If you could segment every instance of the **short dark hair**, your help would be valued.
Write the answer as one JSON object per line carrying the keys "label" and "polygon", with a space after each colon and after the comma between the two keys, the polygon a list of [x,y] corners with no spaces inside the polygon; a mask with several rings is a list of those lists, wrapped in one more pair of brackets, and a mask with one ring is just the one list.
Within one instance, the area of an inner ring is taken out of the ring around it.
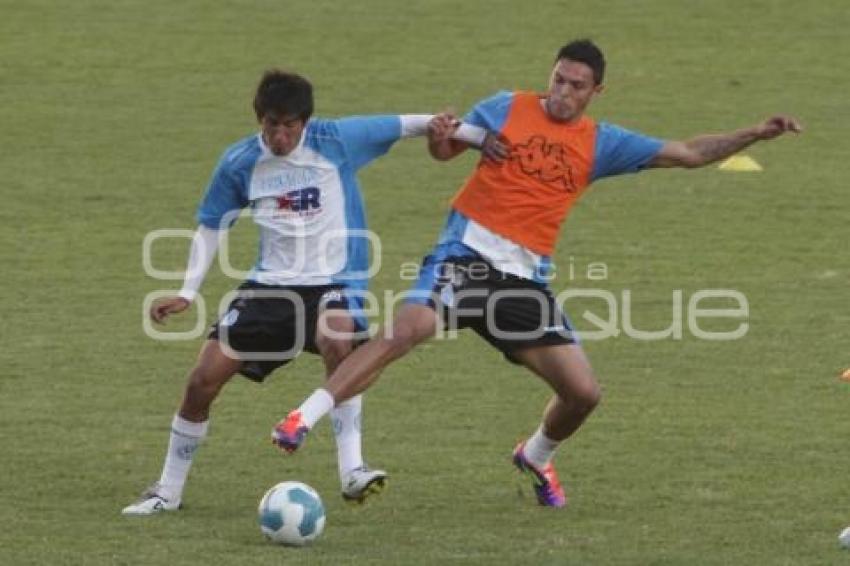
{"label": "short dark hair", "polygon": [[604,78],[606,61],[602,52],[590,39],[573,40],[559,49],[555,62],[557,62],[562,59],[583,63],[587,65],[592,69],[595,83],[597,85],[601,84]]}
{"label": "short dark hair", "polygon": [[253,103],[253,107],[258,120],[262,120],[266,114],[275,114],[281,117],[286,116],[295,116],[306,122],[313,113],[313,96],[311,83],[303,77],[297,74],[276,69],[271,69],[264,72],[256,91]]}

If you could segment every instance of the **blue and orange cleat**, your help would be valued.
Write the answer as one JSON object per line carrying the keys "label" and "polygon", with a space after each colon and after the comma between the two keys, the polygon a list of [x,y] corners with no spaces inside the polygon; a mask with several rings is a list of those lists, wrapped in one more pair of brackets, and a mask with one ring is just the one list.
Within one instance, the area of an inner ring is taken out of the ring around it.
{"label": "blue and orange cleat", "polygon": [[306,436],[309,431],[309,427],[303,422],[301,413],[297,410],[293,410],[282,420],[274,427],[271,434],[272,438],[272,442],[285,452],[290,453],[294,452],[303,442]]}
{"label": "blue and orange cleat", "polygon": [[520,471],[524,473],[531,473],[534,480],[534,488],[538,502],[542,506],[554,507],[558,508],[567,506],[567,499],[563,488],[559,480],[553,465],[550,461],[542,470],[527,460],[523,452],[525,442],[521,442],[514,450],[512,459],[515,467]]}

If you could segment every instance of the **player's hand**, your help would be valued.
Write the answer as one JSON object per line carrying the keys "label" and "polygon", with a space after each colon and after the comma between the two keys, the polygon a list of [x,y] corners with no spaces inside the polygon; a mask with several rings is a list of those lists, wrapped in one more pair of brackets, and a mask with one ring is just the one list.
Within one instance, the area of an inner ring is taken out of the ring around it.
{"label": "player's hand", "polygon": [[444,112],[435,115],[428,123],[428,138],[430,143],[440,143],[449,140],[454,131],[459,127],[460,123],[456,117],[450,112]]}
{"label": "player's hand", "polygon": [[785,115],[777,115],[769,118],[760,124],[756,126],[756,133],[759,140],[768,140],[773,139],[787,132],[799,133],[803,131],[802,125],[793,117]]}
{"label": "player's hand", "polygon": [[481,151],[484,158],[494,161],[498,163],[503,161],[510,156],[510,150],[509,146],[504,138],[491,132],[488,132],[481,147]]}
{"label": "player's hand", "polygon": [[182,312],[189,308],[190,302],[185,298],[177,296],[165,297],[154,302],[150,309],[149,315],[153,321],[160,324],[164,322],[169,315]]}

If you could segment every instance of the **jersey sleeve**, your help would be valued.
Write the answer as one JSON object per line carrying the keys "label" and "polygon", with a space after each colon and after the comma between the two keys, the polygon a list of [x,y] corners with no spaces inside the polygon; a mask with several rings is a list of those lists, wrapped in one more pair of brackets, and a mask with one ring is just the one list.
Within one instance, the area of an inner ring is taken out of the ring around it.
{"label": "jersey sleeve", "polygon": [[359,169],[387,152],[391,147],[401,136],[401,121],[399,115],[378,115],[374,116],[355,116],[335,120],[340,139],[355,169]]}
{"label": "jersey sleeve", "polygon": [[472,109],[464,118],[464,122],[495,132],[499,132],[504,125],[508,115],[513,98],[513,93],[508,91],[500,91],[500,92],[477,103]]}
{"label": "jersey sleeve", "polygon": [[665,143],[661,140],[631,131],[621,127],[603,122],[598,125],[592,180],[628,173],[638,172],[645,167],[657,154]]}
{"label": "jersey sleeve", "polygon": [[[201,202],[198,208],[196,216],[199,223],[209,228],[217,230],[221,228],[228,228],[234,224],[237,218],[236,212],[247,206],[248,200],[246,196],[247,192],[232,170],[232,166],[225,155],[220,160],[215,170]],[[227,217],[227,226],[222,226],[222,220]]]}

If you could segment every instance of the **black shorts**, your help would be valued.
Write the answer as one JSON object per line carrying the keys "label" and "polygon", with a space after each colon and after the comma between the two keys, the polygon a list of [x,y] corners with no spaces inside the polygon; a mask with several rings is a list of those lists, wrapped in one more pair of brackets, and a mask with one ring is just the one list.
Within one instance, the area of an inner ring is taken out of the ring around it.
{"label": "black shorts", "polygon": [[[317,354],[316,335],[319,313],[325,309],[344,309],[361,308],[359,297],[350,296],[346,292],[346,288],[338,285],[318,286],[293,286],[289,287],[265,285],[247,280],[237,290],[238,295],[230,304],[225,314],[213,326],[207,338],[218,340],[228,354],[244,360],[239,373],[259,383],[275,369],[291,361],[303,350]],[[362,317],[352,313],[357,333],[352,337],[356,344],[365,340],[365,321]]]}
{"label": "black shorts", "polygon": [[560,308],[548,287],[544,284],[499,271],[481,257],[448,257],[442,260],[432,255],[425,258],[421,267],[419,280],[406,301],[431,306],[439,313],[447,330],[470,328],[504,354],[507,359],[516,363],[513,352],[533,346],[572,344],[579,343],[570,321]]}

